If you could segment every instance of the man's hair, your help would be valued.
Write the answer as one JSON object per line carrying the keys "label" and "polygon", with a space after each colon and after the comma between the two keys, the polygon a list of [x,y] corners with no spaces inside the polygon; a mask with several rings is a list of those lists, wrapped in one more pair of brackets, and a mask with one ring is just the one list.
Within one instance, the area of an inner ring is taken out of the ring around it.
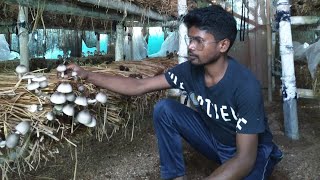
{"label": "man's hair", "polygon": [[221,6],[217,5],[212,5],[212,6],[201,8],[195,9],[189,12],[184,18],[184,22],[189,30],[193,25],[201,30],[205,30],[208,33],[212,34],[215,38],[215,39],[219,41],[225,39],[229,39],[230,41],[230,45],[229,49],[231,48],[235,40],[237,32],[236,23],[236,22],[232,14],[224,10]]}

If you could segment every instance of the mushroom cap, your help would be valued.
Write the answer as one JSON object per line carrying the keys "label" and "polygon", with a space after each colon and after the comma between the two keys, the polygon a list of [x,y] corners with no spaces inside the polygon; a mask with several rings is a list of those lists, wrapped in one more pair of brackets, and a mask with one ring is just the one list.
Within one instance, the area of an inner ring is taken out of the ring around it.
{"label": "mushroom cap", "polygon": [[15,70],[17,74],[24,74],[28,72],[27,67],[24,65],[21,64],[17,66]]}
{"label": "mushroom cap", "polygon": [[92,120],[92,118],[88,110],[85,110],[81,111],[77,114],[76,119],[79,123],[86,125],[90,123]]}
{"label": "mushroom cap", "polygon": [[63,72],[67,70],[65,69],[67,69],[65,65],[61,64],[57,66],[57,71],[59,72]]}
{"label": "mushroom cap", "polygon": [[63,108],[63,104],[56,104],[55,103],[54,108],[57,112],[61,112]]}
{"label": "mushroom cap", "polygon": [[86,89],[85,88],[83,85],[79,85],[78,87],[78,91],[82,92]]}
{"label": "mushroom cap", "polygon": [[29,105],[27,109],[28,111],[34,113],[38,111],[38,105],[34,104],[30,105]]}
{"label": "mushroom cap", "polygon": [[92,115],[91,122],[87,124],[85,124],[85,126],[90,127],[95,127],[96,125],[96,118],[93,116]]}
{"label": "mushroom cap", "polygon": [[6,141],[0,141],[0,148],[4,148],[6,145]]}
{"label": "mushroom cap", "polygon": [[72,71],[71,76],[77,76],[77,72],[76,71]]}
{"label": "mushroom cap", "polygon": [[88,106],[87,98],[83,96],[80,96],[76,97],[76,98],[74,102],[75,102],[75,104],[82,106]]}
{"label": "mushroom cap", "polygon": [[98,100],[94,99],[87,98],[87,102],[88,104],[92,104],[96,103],[96,101]]}
{"label": "mushroom cap", "polygon": [[35,75],[31,74],[27,74],[23,76],[22,79],[31,79],[35,78]]}
{"label": "mushroom cap", "polygon": [[107,102],[107,95],[101,92],[99,92],[96,96],[96,100],[99,102],[103,104]]}
{"label": "mushroom cap", "polygon": [[52,94],[50,98],[50,101],[55,104],[62,104],[66,102],[66,98],[64,94],[59,92],[56,92]]}
{"label": "mushroom cap", "polygon": [[74,106],[71,104],[66,104],[63,108],[62,110],[64,114],[68,115],[69,116],[73,116],[75,111],[74,110]]}
{"label": "mushroom cap", "polygon": [[31,91],[34,90],[38,89],[40,86],[39,82],[31,82],[31,83],[27,85],[27,89]]}
{"label": "mushroom cap", "polygon": [[32,78],[32,81],[37,82],[41,82],[47,80],[46,76],[40,75],[42,76],[34,76],[36,77]]}
{"label": "mushroom cap", "polygon": [[72,92],[65,94],[67,101],[72,102],[74,102],[76,98],[75,94]]}
{"label": "mushroom cap", "polygon": [[60,83],[57,89],[58,92],[64,93],[68,93],[72,92],[72,87],[69,83],[65,82],[61,82],[63,83]]}
{"label": "mushroom cap", "polygon": [[50,121],[52,121],[54,118],[54,113],[51,111],[46,114],[46,118]]}
{"label": "mushroom cap", "polygon": [[17,130],[18,134],[20,134],[24,135],[29,131],[30,127],[31,127],[30,122],[26,121],[23,121],[19,123],[15,128]]}
{"label": "mushroom cap", "polygon": [[40,88],[44,88],[48,86],[48,82],[49,81],[45,80],[40,82],[39,83]]}
{"label": "mushroom cap", "polygon": [[13,148],[17,146],[19,142],[19,135],[15,133],[8,135],[8,137],[6,139],[6,146],[9,148]]}

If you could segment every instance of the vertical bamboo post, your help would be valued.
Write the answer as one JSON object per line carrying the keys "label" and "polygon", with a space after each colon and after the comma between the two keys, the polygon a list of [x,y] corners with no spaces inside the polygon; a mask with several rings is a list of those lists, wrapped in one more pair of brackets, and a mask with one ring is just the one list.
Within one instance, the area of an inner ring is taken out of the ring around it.
{"label": "vertical bamboo post", "polygon": [[27,27],[28,23],[28,9],[27,7],[19,6],[18,21],[17,20],[18,28],[19,45],[20,53],[20,64],[25,65],[29,71],[29,52],[28,45],[29,35]]}
{"label": "vertical bamboo post", "polygon": [[[184,39],[187,34],[188,30],[185,24],[183,23],[182,22],[179,26],[179,53],[178,51],[179,56],[178,58],[179,64],[185,62],[187,59],[188,53],[188,49],[187,44],[186,44]],[[178,14],[181,19],[187,14],[187,1],[185,0],[178,0]],[[181,94],[180,98],[180,102],[184,104],[186,97],[187,99],[187,95],[183,94]],[[189,105],[189,102],[188,103]]]}
{"label": "vertical bamboo post", "polygon": [[[179,63],[185,62],[187,60],[186,58],[188,54],[188,48],[186,44],[184,39],[187,34],[187,30],[188,32],[186,25],[183,23],[182,22],[179,26],[179,53],[178,51],[179,56],[178,59]],[[180,18],[184,17],[186,15],[187,11],[187,1],[185,0],[178,0],[178,14]]]}
{"label": "vertical bamboo post", "polygon": [[124,32],[123,25],[121,24],[117,24],[116,27],[116,40],[115,57],[115,61],[119,61],[123,60],[124,53],[123,51],[124,47],[123,49],[124,43]]}
{"label": "vertical bamboo post", "polygon": [[271,18],[270,11],[270,0],[266,0],[266,4],[267,22],[267,47],[268,57],[267,61],[268,73],[268,101],[271,102],[272,102],[272,56],[272,35],[270,19]]}
{"label": "vertical bamboo post", "polygon": [[296,89],[296,82],[294,68],[294,57],[293,50],[291,29],[290,16],[290,5],[289,0],[278,0],[277,5],[277,15],[279,19],[279,39],[281,60],[282,70],[282,78],[281,76],[282,84],[283,107],[284,115],[284,119],[285,135],[294,140],[299,139],[298,124],[297,112]]}

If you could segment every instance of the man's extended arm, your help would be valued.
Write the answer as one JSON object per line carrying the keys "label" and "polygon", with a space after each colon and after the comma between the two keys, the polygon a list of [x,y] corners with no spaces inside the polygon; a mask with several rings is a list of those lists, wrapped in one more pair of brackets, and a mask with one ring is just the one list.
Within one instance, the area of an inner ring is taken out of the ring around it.
{"label": "man's extended arm", "polygon": [[87,71],[77,65],[71,64],[69,66],[68,64],[68,69],[77,72],[77,76],[78,76],[83,79],[84,79],[88,82],[100,87],[125,95],[140,95],[149,92],[164,89],[170,88],[169,84],[165,78],[164,74],[153,77],[141,79],[138,79],[129,77],[125,77],[113,75],[106,75],[106,74]]}
{"label": "man's extended arm", "polygon": [[205,179],[210,180],[238,180],[242,179],[248,175],[250,173],[254,166],[256,160],[258,143],[258,135],[256,134],[240,134],[238,133],[236,137],[236,143],[237,151],[235,156],[224,163],[211,174],[210,176]]}

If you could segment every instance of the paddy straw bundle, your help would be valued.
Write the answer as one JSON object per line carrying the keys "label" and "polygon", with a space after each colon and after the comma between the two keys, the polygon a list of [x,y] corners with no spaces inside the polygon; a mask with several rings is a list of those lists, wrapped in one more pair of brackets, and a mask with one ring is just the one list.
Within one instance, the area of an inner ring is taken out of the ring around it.
{"label": "paddy straw bundle", "polygon": [[[40,92],[29,91],[26,87],[27,82],[18,78],[16,74],[0,74],[0,136],[2,140],[5,140],[9,134],[15,131],[16,125],[23,121],[28,121],[31,125],[31,129],[26,135],[20,136],[19,145],[14,148],[0,148],[0,166],[2,170],[2,176],[5,177],[6,172],[17,168],[19,172],[36,169],[42,160],[48,161],[50,157],[54,157],[55,151],[50,148],[54,143],[64,140],[74,146],[78,146],[72,140],[72,134],[85,132],[88,128],[80,124],[74,123],[74,118],[66,115],[56,116],[55,120],[51,121],[46,118],[47,113],[53,111],[53,105],[50,101],[50,95],[54,93],[62,80],[57,77],[57,72],[54,70],[49,73],[44,73],[44,69],[31,72],[38,75],[40,74],[46,76],[49,82],[47,87],[41,90],[42,95],[37,94]],[[153,103],[158,99],[164,96],[165,92],[155,92],[140,96],[124,96],[104,89],[100,89],[92,84],[84,82],[80,82],[85,86],[85,90],[84,94],[88,97],[99,92],[104,92],[108,98],[106,105],[98,104],[93,104],[88,107],[89,111],[95,116],[97,123],[94,129],[97,138],[100,142],[103,138],[110,138],[115,131],[120,128],[127,128],[131,130],[131,139],[133,136],[135,124],[144,117],[146,113],[150,113]],[[155,58],[142,61],[121,61],[108,64],[102,64],[96,67],[88,66],[83,66],[83,68],[96,72],[135,78],[142,78],[151,77],[162,73],[176,64],[178,60],[162,58]],[[76,87],[78,82],[69,80],[72,86]],[[81,92],[77,91],[74,93],[78,94]]]}
{"label": "paddy straw bundle", "polygon": [[314,94],[317,98],[320,97],[320,65],[318,65],[318,66],[315,73],[314,78],[312,78],[310,72],[308,68],[308,64],[305,62],[299,61],[295,61],[295,66],[296,82],[296,86],[299,88],[308,89],[312,89],[314,93]]}

